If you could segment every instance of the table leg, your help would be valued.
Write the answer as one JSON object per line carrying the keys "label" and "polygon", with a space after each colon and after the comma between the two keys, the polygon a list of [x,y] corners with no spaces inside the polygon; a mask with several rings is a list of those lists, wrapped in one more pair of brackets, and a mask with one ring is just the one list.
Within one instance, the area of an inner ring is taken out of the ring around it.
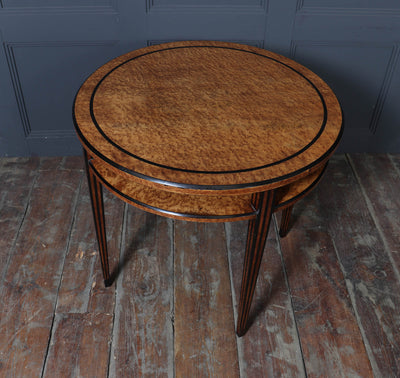
{"label": "table leg", "polygon": [[112,281],[110,277],[108,259],[105,222],[104,209],[102,186],[100,182],[95,175],[91,166],[89,163],[90,157],[85,150],[84,155],[89,189],[93,214],[97,238],[102,269],[105,287],[112,285]]}
{"label": "table leg", "polygon": [[293,207],[293,205],[292,205],[282,210],[281,220],[279,233],[280,237],[285,237],[287,234],[289,230],[289,224],[292,211]]}
{"label": "table leg", "polygon": [[244,335],[247,330],[247,325],[249,313],[261,262],[270,223],[273,212],[274,204],[274,190],[253,194],[252,200],[253,204],[258,211],[257,217],[249,222],[242,280],[238,314],[237,327],[236,331],[238,336]]}

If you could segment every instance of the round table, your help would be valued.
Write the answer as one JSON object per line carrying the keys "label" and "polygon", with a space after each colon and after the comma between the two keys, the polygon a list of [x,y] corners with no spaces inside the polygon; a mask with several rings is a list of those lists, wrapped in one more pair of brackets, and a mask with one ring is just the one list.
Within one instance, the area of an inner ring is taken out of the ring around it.
{"label": "round table", "polygon": [[217,222],[249,220],[248,232],[238,313],[237,334],[242,336],[247,328],[247,321],[272,213],[283,209],[280,236],[287,234],[292,205],[316,185],[338,143],[342,133],[342,118],[340,106],[333,92],[319,77],[303,66],[287,58],[259,48],[226,42],[190,41],[163,44],[140,49],[121,56],[100,67],[81,86],[74,102],[74,120],[76,131],[83,146],[103,274],[106,286],[112,284],[109,272],[102,193],[102,185],[125,201],[141,209],[167,217],[192,221]]}

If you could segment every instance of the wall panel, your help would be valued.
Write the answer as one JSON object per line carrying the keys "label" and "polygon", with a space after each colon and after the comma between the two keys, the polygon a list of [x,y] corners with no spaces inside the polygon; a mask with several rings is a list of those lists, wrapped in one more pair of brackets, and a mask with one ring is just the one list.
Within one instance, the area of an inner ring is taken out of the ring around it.
{"label": "wall panel", "polygon": [[400,1],[393,0],[187,0],[0,0],[0,39],[2,47],[0,54],[0,79],[3,91],[0,95],[0,156],[37,154],[46,155],[76,153],[81,149],[74,134],[70,109],[75,92],[86,75],[109,59],[131,50],[153,44],[176,40],[221,40],[243,43],[266,48],[293,58],[310,67],[330,84],[339,97],[345,116],[345,135],[340,151],[381,151],[400,152],[400,116],[396,100],[400,95],[399,51],[400,41]]}
{"label": "wall panel", "polygon": [[87,76],[100,65],[113,57],[114,41],[94,41],[88,42],[76,41],[29,42],[6,43],[5,48],[19,113],[25,136],[32,154],[40,154],[46,145],[52,145],[49,155],[79,153],[80,149],[76,141],[75,132],[71,126],[72,104],[76,91]]}
{"label": "wall panel", "polygon": [[[395,46],[389,44],[375,45],[354,42],[352,43],[340,41],[336,42],[309,42],[295,41],[293,45],[292,54],[293,58],[310,68],[324,79],[332,88],[340,100],[343,110],[346,127],[341,149],[357,149],[371,137],[376,131],[385,101],[393,70]],[[354,135],[359,135],[360,139],[354,141]]]}

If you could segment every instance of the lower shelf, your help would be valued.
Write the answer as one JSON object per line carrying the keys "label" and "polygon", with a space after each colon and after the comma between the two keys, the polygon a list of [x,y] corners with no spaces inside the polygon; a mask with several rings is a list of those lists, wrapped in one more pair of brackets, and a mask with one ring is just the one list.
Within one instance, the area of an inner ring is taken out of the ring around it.
{"label": "lower shelf", "polygon": [[[120,175],[112,168],[102,161],[95,159],[91,159],[90,164],[96,175],[107,188],[116,195],[131,204],[146,211],[173,218],[201,222],[221,222],[252,219],[256,217],[257,213],[251,203],[252,194],[232,195],[200,195],[171,192],[144,185],[134,180],[126,180],[125,175]],[[319,170],[293,183],[277,189],[276,196],[277,200],[276,211],[294,203],[308,193],[316,184],[323,173],[324,167]]]}

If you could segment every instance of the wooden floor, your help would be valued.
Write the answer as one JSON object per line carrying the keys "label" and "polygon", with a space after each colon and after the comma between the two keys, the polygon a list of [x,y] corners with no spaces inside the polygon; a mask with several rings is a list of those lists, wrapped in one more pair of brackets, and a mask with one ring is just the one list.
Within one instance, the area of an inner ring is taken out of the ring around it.
{"label": "wooden floor", "polygon": [[252,327],[243,338],[235,337],[235,321],[247,224],[243,222],[220,224],[201,224],[170,220],[141,212],[106,194],[106,217],[112,268],[117,276],[115,284],[107,289],[103,287],[85,176],[80,158],[0,159],[0,316],[0,377],[135,377],[139,376],[200,377],[400,377],[400,155],[338,155],[331,161],[325,177],[315,191],[295,206],[291,230],[286,238],[277,237],[275,220],[269,235],[251,314]]}

